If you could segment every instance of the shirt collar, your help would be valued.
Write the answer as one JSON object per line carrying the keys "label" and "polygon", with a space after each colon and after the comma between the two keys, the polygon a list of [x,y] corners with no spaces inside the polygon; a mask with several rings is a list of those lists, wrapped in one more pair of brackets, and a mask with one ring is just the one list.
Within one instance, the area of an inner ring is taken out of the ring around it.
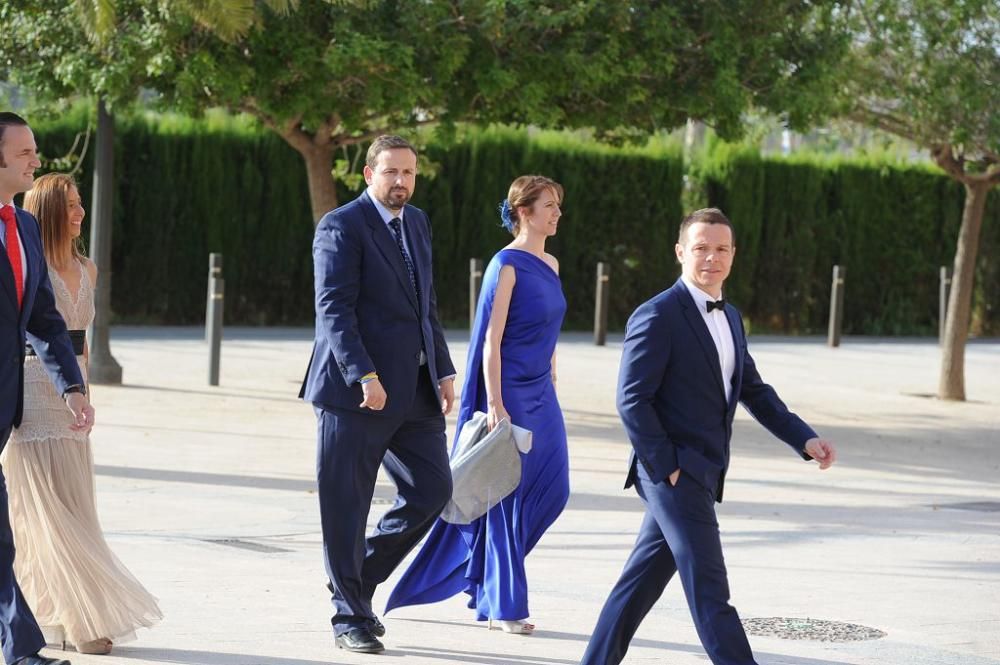
{"label": "shirt collar", "polygon": [[388,224],[393,218],[399,218],[402,224],[405,207],[399,211],[399,214],[394,214],[389,210],[375,197],[374,193],[370,186],[366,190],[368,196],[376,208],[385,224]]}
{"label": "shirt collar", "polygon": [[[681,279],[693,298],[698,309],[703,315],[708,314],[706,306],[706,302],[716,302],[717,298],[710,295],[695,285],[685,275],[681,275]],[[721,312],[721,310],[712,310],[717,311]]]}

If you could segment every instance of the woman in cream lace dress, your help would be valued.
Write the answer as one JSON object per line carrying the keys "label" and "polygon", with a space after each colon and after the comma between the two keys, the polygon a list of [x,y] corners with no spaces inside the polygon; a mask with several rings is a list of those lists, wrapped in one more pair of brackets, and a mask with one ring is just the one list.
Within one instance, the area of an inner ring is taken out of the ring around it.
{"label": "woman in cream lace dress", "polygon": [[[156,601],[109,550],[96,514],[94,467],[89,434],[69,430],[69,413],[36,357],[30,355],[24,364],[24,421],[13,433],[0,461],[7,477],[10,500],[10,515],[17,551],[14,573],[40,625],[63,634],[58,638],[73,643],[81,653],[109,653],[114,642],[132,639],[136,628],[149,626],[162,617]],[[78,240],[84,213],[77,188],[69,175],[49,174],[38,179],[25,198],[24,208],[36,216],[40,224],[49,272],[59,310],[71,331],[84,331],[93,319],[96,266],[79,252]],[[87,378],[87,350],[84,343],[77,353],[83,375]]]}

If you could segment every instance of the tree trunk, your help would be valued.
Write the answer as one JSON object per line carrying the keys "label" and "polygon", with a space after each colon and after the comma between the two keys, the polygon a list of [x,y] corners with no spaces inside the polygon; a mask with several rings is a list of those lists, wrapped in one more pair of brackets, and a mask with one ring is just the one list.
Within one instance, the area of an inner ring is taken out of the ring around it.
{"label": "tree trunk", "polygon": [[310,142],[305,144],[301,142],[288,140],[289,144],[301,154],[306,166],[311,206],[314,225],[323,215],[337,207],[338,199],[336,188],[336,182],[332,175],[333,155],[334,149],[331,144],[320,145]]}
{"label": "tree trunk", "polygon": [[109,343],[109,326],[111,315],[111,251],[114,145],[114,117],[107,110],[104,98],[98,101],[95,166],[93,188],[90,245],[90,253],[97,266],[99,276],[95,291],[95,315],[89,334],[89,379],[90,383],[118,385],[122,383],[122,368],[111,353]]}
{"label": "tree trunk", "polygon": [[940,399],[963,401],[966,399],[964,378],[965,348],[970,325],[974,278],[980,233],[986,201],[991,185],[987,182],[965,183],[966,195],[961,226],[958,237],[942,347],[942,360],[938,393]]}

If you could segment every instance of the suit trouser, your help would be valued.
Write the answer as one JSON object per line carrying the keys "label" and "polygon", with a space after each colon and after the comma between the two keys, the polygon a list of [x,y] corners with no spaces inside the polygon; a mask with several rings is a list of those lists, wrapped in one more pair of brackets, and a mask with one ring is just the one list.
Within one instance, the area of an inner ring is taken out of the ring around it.
{"label": "suit trouser", "polygon": [[729,603],[730,594],[723,557],[713,494],[682,471],[675,487],[667,481],[653,484],[640,463],[636,488],[647,509],[636,543],[621,575],[604,606],[582,661],[582,665],[610,665],[620,663],[641,621],[659,598],[675,571],[679,574],[698,634],[708,656],[715,665],[756,665],[745,633],[736,611]]}
{"label": "suit trouser", "polygon": [[[407,415],[396,417],[337,409],[316,408],[319,434],[317,462],[318,488],[326,564],[335,612],[331,622],[337,635],[351,628],[368,624],[374,616],[372,600],[376,586],[385,581],[407,554],[425,534],[451,497],[452,483],[445,438],[445,424],[437,394],[426,369],[422,367],[413,404]],[[365,530],[380,464],[398,489],[394,505],[382,516],[373,532],[365,539]]]}
{"label": "suit trouser", "polygon": [[[0,641],[5,662],[9,664],[39,651],[45,644],[45,640],[29,607],[23,596],[15,578],[13,568],[15,553],[13,534],[10,523],[8,498],[5,480],[0,469]],[[12,428],[8,427],[0,430],[0,451],[4,449]]]}

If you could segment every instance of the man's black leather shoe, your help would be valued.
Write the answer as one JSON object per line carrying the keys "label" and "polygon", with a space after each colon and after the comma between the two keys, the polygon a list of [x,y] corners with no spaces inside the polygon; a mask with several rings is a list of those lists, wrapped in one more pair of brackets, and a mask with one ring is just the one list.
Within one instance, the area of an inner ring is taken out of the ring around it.
{"label": "man's black leather shoe", "polygon": [[16,661],[15,665],[71,665],[70,660],[48,658],[36,653],[35,655],[28,656]]}
{"label": "man's black leather shoe", "polygon": [[379,653],[384,651],[384,646],[372,633],[367,627],[356,627],[349,630],[335,638],[337,647],[353,652],[360,653]]}
{"label": "man's black leather shoe", "polygon": [[370,632],[376,637],[381,637],[385,635],[386,631],[385,627],[380,621],[377,617],[372,617],[371,622]]}

